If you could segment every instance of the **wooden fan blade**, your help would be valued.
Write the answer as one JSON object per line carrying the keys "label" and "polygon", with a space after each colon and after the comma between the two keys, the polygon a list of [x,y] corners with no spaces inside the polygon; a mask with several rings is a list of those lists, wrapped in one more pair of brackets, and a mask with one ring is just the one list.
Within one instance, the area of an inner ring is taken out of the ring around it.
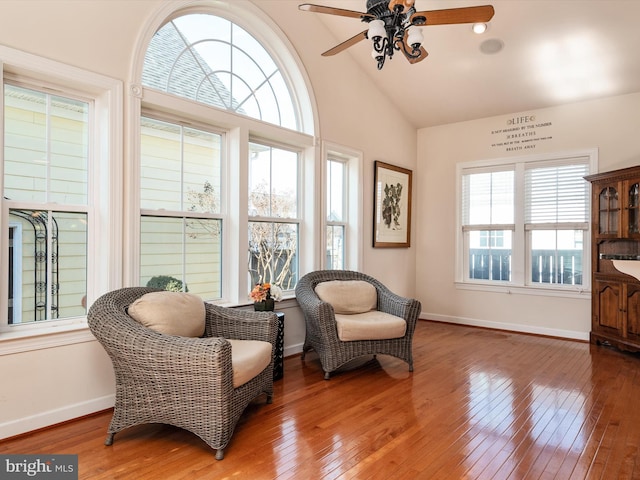
{"label": "wooden fan blade", "polygon": [[414,64],[419,62],[423,60],[428,56],[428,52],[421,45],[420,49],[420,56],[413,56],[408,49],[412,48],[407,45],[408,32],[405,31],[404,42],[396,42],[396,46],[402,51],[409,63]]}
{"label": "wooden fan blade", "polygon": [[410,22],[412,25],[423,26],[470,23],[487,22],[493,17],[495,12],[493,6],[489,5],[483,5],[485,6],[468,7],[448,9],[417,12],[410,17]]}
{"label": "wooden fan blade", "polygon": [[331,49],[323,53],[322,52],[322,56],[331,56],[337,54],[362,40],[367,38],[367,30],[362,32],[341,43],[337,45]]}
{"label": "wooden fan blade", "polygon": [[415,58],[414,58],[407,56],[406,52],[402,52],[406,54],[405,55],[410,64],[414,64],[419,62],[423,60],[428,56],[428,52],[421,45],[420,50],[420,56]]}
{"label": "wooden fan blade", "polygon": [[355,11],[331,7],[317,5],[311,4],[302,4],[298,6],[300,10],[341,16],[356,18],[360,19],[365,18],[376,18],[372,15],[367,13],[363,13]]}

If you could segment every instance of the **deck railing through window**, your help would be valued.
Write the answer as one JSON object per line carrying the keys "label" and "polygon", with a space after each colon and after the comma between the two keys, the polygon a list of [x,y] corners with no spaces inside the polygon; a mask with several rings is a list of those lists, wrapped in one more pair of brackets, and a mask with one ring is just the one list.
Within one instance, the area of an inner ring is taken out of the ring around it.
{"label": "deck railing through window", "polygon": [[[540,250],[532,250],[531,275],[531,282],[541,284],[551,284],[582,285],[583,267],[583,250],[572,249],[560,250]],[[511,281],[511,250],[496,248],[478,248],[469,250],[469,278],[499,281]]]}

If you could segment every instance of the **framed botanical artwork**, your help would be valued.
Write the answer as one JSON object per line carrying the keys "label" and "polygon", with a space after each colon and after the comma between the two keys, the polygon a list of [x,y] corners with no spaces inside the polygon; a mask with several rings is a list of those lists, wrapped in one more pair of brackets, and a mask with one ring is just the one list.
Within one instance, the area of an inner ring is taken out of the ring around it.
{"label": "framed botanical artwork", "polygon": [[389,248],[410,247],[411,217],[412,177],[412,171],[407,169],[395,166],[379,161],[374,161],[374,207],[373,230],[373,247]]}

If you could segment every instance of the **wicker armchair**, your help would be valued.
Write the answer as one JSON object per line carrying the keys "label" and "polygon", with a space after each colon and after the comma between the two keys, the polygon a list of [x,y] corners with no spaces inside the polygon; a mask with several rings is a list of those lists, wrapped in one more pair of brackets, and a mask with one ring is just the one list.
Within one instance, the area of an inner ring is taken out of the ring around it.
{"label": "wicker armchair", "polygon": [[88,313],[89,327],[112,360],[116,381],[116,397],[114,411],[105,445],[111,445],[115,434],[131,426],[148,423],[162,423],[177,426],[197,435],[216,451],[216,459],[221,460],[240,416],[251,401],[262,394],[266,394],[267,403],[271,403],[273,391],[273,360],[259,375],[234,389],[230,343],[224,338],[269,341],[274,352],[277,329],[277,316],[272,313],[261,313],[232,309],[206,304],[206,323],[204,337],[194,338],[165,335],[147,328],[127,315],[127,307],[144,294],[158,289],[142,287],[120,289],[104,295],[93,304]]}
{"label": "wicker armchair", "polygon": [[[409,371],[413,371],[412,341],[417,319],[421,310],[421,305],[419,301],[402,297],[393,293],[376,279],[359,272],[338,270],[323,270],[309,273],[301,278],[296,287],[296,297],[305,317],[306,331],[302,355],[303,361],[307,350],[314,349],[318,354],[326,379],[330,379],[330,373],[346,363],[360,356],[382,354],[394,356],[408,363]],[[338,335],[334,313],[334,309],[331,304],[322,301],[314,290],[319,283],[333,280],[363,280],[373,285],[377,292],[377,310],[400,317],[406,321],[406,331],[404,336],[397,338],[370,340],[341,341]]]}

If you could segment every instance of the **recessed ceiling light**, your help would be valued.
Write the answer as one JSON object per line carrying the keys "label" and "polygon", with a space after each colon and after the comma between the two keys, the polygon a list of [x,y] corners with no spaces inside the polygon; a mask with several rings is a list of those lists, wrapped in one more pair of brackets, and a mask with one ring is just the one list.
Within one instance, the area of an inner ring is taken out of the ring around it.
{"label": "recessed ceiling light", "polygon": [[485,23],[474,23],[472,27],[473,32],[477,34],[481,34],[485,32],[487,29],[487,24]]}

